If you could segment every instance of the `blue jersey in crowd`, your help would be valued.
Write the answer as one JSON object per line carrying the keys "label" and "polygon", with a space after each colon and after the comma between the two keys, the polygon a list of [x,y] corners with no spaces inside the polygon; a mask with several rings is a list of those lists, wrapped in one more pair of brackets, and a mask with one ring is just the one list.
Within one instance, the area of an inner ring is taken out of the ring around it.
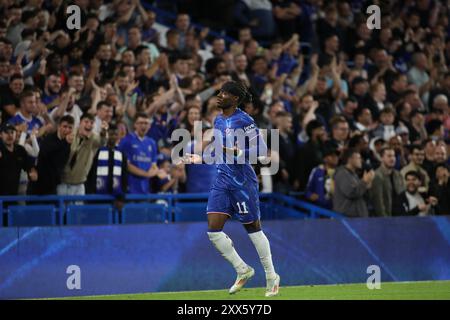
{"label": "blue jersey in crowd", "polygon": [[334,173],[333,169],[331,174],[326,171],[323,165],[319,165],[312,170],[310,174],[306,189],[306,198],[310,198],[313,193],[317,194],[319,199],[314,203],[321,207],[326,208],[331,210],[333,206],[332,205],[332,198],[333,180],[332,176]]}
{"label": "blue jersey in crowd", "polygon": [[[119,150],[123,152],[131,164],[143,170],[148,171],[155,162],[156,165],[158,149],[155,142],[153,139],[146,136],[143,138],[138,137],[136,133],[133,132],[124,137],[119,144]],[[129,193],[144,194],[151,192],[149,178],[139,177],[130,173],[128,179]]]}
{"label": "blue jersey in crowd", "polygon": [[36,128],[40,129],[44,124],[43,123],[39,118],[35,116],[31,116],[31,118],[27,118],[23,116],[21,112],[19,112],[7,122],[15,126],[19,125],[23,123],[27,123],[27,133],[29,134]]}

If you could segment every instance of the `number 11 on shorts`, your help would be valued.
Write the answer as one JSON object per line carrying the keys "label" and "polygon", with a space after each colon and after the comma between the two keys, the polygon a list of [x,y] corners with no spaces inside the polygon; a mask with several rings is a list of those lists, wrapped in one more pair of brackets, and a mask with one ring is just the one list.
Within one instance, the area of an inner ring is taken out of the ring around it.
{"label": "number 11 on shorts", "polygon": [[[239,214],[247,214],[248,212],[247,207],[245,201],[244,201],[241,203],[238,202],[236,203],[239,209]],[[241,209],[241,205],[242,203],[242,207]],[[243,211],[242,209],[243,207]]]}

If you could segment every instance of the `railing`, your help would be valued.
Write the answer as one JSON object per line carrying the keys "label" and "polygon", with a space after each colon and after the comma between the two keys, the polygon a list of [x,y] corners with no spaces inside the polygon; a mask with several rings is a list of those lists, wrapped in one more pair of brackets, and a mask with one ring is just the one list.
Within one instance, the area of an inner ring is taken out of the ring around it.
{"label": "railing", "polygon": [[[67,207],[72,204],[91,204],[95,203],[108,204],[112,204],[115,198],[109,195],[60,196],[54,195],[46,196],[4,196],[0,197],[0,227],[3,219],[6,226],[6,216],[8,213],[8,206],[13,205],[34,205],[51,204],[55,206],[56,213],[60,220],[59,224],[64,224],[64,218],[67,211]],[[285,211],[290,213],[283,218],[306,218],[312,219],[321,217],[334,218],[342,218],[340,214],[321,208],[311,204],[280,193],[260,193],[260,202],[266,204],[265,210],[269,212],[268,216],[272,216],[270,211],[278,211],[274,219],[283,215]],[[128,194],[125,198],[125,203],[150,202],[160,204],[165,206],[168,222],[175,221],[173,218],[176,210],[182,210],[182,205],[177,204],[186,203],[190,201],[202,202],[206,203],[209,193],[181,194],[160,193],[143,195],[137,194]],[[117,217],[116,224],[120,220]],[[120,213],[116,210],[115,215]]]}

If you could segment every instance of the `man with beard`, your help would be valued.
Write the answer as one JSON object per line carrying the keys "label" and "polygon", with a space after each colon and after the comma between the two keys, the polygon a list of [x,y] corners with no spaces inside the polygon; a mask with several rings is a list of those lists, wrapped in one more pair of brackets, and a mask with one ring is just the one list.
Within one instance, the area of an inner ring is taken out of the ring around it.
{"label": "man with beard", "polygon": [[429,197],[427,202],[425,198],[419,192],[419,188],[422,182],[421,181],[422,177],[418,172],[414,171],[410,171],[406,173],[406,190],[399,197],[397,209],[393,210],[393,215],[402,216],[408,215],[409,216],[426,216],[430,214],[433,206],[437,205],[438,201],[435,197]]}
{"label": "man with beard", "polygon": [[55,73],[52,73],[47,76],[47,78],[45,82],[44,92],[43,94],[42,101],[47,107],[50,111],[52,110],[54,106],[58,104],[58,101],[54,101],[58,98],[60,91],[62,87],[61,78],[59,74]]}

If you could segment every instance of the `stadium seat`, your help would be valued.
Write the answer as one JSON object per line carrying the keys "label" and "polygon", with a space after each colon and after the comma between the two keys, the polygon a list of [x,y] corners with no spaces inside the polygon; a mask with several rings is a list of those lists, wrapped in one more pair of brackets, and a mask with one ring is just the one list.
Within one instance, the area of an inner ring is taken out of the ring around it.
{"label": "stadium seat", "polygon": [[112,205],[105,204],[83,205],[78,205],[72,204],[67,207],[66,216],[66,225],[89,225],[112,224],[113,222],[113,209]]}
{"label": "stadium seat", "polygon": [[136,203],[129,203],[124,206],[122,210],[122,224],[144,223],[159,222],[163,222],[167,219],[166,208],[164,204]]}
{"label": "stadium seat", "polygon": [[174,222],[201,221],[207,221],[206,212],[207,203],[205,202],[179,202],[175,205],[174,216]]}
{"label": "stadium seat", "polygon": [[7,216],[8,226],[49,226],[56,225],[56,213],[55,206],[51,205],[30,205],[26,206],[16,205],[12,205],[8,207],[8,212]]}

